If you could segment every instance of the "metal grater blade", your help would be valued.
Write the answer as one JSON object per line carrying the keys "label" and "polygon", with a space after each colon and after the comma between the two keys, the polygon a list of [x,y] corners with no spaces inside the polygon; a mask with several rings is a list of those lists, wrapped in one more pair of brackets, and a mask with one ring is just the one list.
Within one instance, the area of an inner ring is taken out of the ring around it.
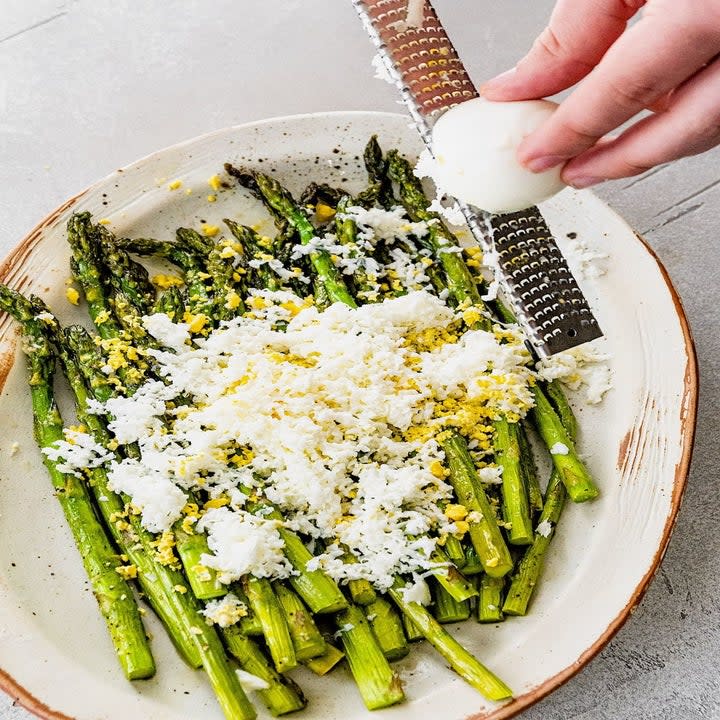
{"label": "metal grater blade", "polygon": [[[602,331],[539,210],[535,207],[516,213],[491,215],[460,204],[473,235],[485,251],[497,253],[501,286],[528,338],[540,356],[548,356],[602,336]],[[394,80],[424,142],[430,147],[432,126],[439,115],[456,104],[477,97],[478,93],[429,0],[352,0],[355,7],[389,74]]]}

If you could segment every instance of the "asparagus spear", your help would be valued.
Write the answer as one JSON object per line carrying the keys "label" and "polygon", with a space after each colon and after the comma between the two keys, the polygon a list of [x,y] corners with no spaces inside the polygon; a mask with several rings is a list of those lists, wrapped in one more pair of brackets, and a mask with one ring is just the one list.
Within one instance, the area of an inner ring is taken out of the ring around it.
{"label": "asparagus spear", "polygon": [[[123,564],[95,513],[90,496],[82,480],[71,474],[64,473],[58,466],[62,464],[43,454],[43,460],[77,546],[101,612],[106,622],[118,659],[127,678],[132,680],[151,677],[155,672],[155,665],[132,589],[115,569]],[[64,440],[63,422],[56,404],[53,389],[56,355],[50,343],[43,320],[37,319],[34,308],[24,297],[0,284],[0,309],[14,317],[21,325],[24,338],[23,349],[27,355],[33,412],[35,438],[41,450],[52,448],[57,441]]]}
{"label": "asparagus spear", "polygon": [[[545,443],[551,450],[551,456],[554,465],[567,490],[570,499],[576,502],[582,502],[593,499],[598,496],[599,491],[583,463],[578,456],[573,441],[544,393],[536,385],[533,389],[535,404],[532,412],[537,427]],[[557,448],[558,452],[552,452]]]}
{"label": "asparagus spear", "polygon": [[326,643],[306,607],[295,592],[281,583],[274,583],[273,587],[283,612],[291,637],[297,660],[301,662],[323,655],[326,650]]}
{"label": "asparagus spear", "polygon": [[254,577],[246,577],[243,582],[243,587],[253,613],[260,621],[269,651],[278,672],[284,672],[298,666],[293,643],[284,612],[270,583],[267,579]]}
{"label": "asparagus spear", "polygon": [[576,442],[578,427],[577,420],[558,379],[546,383],[544,389],[548,398],[552,403],[562,423],[573,442]]}
{"label": "asparagus spear", "polygon": [[402,592],[404,585],[403,580],[397,580],[388,593],[400,609],[420,630],[424,636],[446,660],[455,671],[488,699],[498,701],[512,697],[512,692],[508,686],[475,658],[444,629],[423,606],[415,602],[405,600]]}
{"label": "asparagus spear", "polygon": [[347,661],[366,707],[371,710],[387,707],[402,702],[405,698],[400,679],[390,666],[369,625],[362,610],[358,606],[351,605],[338,614],[336,620]]}
{"label": "asparagus spear", "polygon": [[407,638],[409,642],[416,642],[424,639],[424,636],[421,630],[406,614],[402,614],[403,627]]}
{"label": "asparagus spear", "polygon": [[496,462],[502,468],[503,498],[503,511],[510,544],[518,545],[526,545],[532,542],[533,531],[530,515],[529,501],[520,454],[519,426],[516,422],[512,424],[505,421],[499,421],[494,424],[495,433],[493,439]]}
{"label": "asparagus spear", "polygon": [[313,672],[318,675],[323,676],[329,672],[345,657],[344,653],[330,643],[326,641],[326,649],[323,655],[307,660],[304,664]]}
{"label": "asparagus spear", "polygon": [[480,623],[493,623],[503,621],[502,602],[502,598],[505,582],[504,578],[496,578],[483,574],[480,578],[478,603],[477,604],[477,618]]}
{"label": "asparagus spear", "polygon": [[436,620],[440,623],[451,623],[463,621],[468,619],[470,615],[470,605],[468,601],[457,601],[441,584],[434,584],[432,589],[434,601],[434,615]]}
{"label": "asparagus spear", "polygon": [[376,135],[372,135],[364,150],[363,156],[365,167],[369,177],[369,187],[357,196],[358,203],[364,207],[372,207],[376,202],[388,210],[396,205],[391,182],[387,172],[387,163],[384,158]]}
{"label": "asparagus spear", "polygon": [[518,428],[518,432],[521,464],[525,485],[527,489],[528,498],[532,512],[538,512],[542,511],[543,503],[542,493],[539,482],[537,469],[528,437],[526,423],[522,422]]}
{"label": "asparagus spear", "polygon": [[251,639],[247,637],[237,625],[232,625],[222,630],[222,635],[226,646],[230,654],[237,659],[243,670],[254,675],[267,683],[268,687],[258,691],[266,706],[275,717],[303,709],[308,704],[299,687],[288,677],[280,675],[271,665],[257,644]]}
{"label": "asparagus spear", "polygon": [[449,480],[460,502],[471,512],[478,513],[479,519],[469,523],[469,533],[474,547],[485,571],[492,576],[501,577],[509,572],[513,564],[509,551],[497,523],[494,512],[486,496],[465,442],[459,435],[454,434],[449,438],[444,440],[442,444],[450,470]]}
{"label": "asparagus spear", "polygon": [[[371,604],[377,599],[377,595],[373,586],[367,579],[355,579],[348,582],[348,588],[354,603],[365,606]],[[353,554],[348,551],[343,555],[343,562],[346,564],[357,564],[358,560]]]}
{"label": "asparagus spear", "polygon": [[366,606],[364,610],[368,621],[383,653],[388,660],[393,661],[401,659],[409,653],[408,642],[403,629],[403,625],[401,617],[390,603],[383,597],[378,597],[375,601]]}
{"label": "asparagus spear", "polygon": [[540,517],[540,522],[533,543],[522,558],[512,579],[503,607],[503,612],[510,615],[525,615],[543,568],[545,554],[554,534],[555,528],[563,508],[566,496],[566,490],[558,470],[553,470],[546,494],[544,507]]}

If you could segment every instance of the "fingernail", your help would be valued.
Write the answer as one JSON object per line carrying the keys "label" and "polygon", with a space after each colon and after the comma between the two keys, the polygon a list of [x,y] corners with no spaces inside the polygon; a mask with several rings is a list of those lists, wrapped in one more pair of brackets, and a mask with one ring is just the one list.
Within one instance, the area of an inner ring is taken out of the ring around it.
{"label": "fingernail", "polygon": [[572,178],[566,179],[566,182],[572,187],[576,189],[582,189],[604,182],[604,179],[592,176],[579,176]]}
{"label": "fingernail", "polygon": [[483,95],[486,89],[493,89],[498,86],[504,84],[502,83],[516,72],[516,67],[513,67],[489,80],[482,85],[479,90],[480,95]]}
{"label": "fingernail", "polygon": [[554,155],[546,156],[533,158],[523,161],[523,165],[533,172],[537,173],[547,170],[563,163],[568,159],[566,157]]}

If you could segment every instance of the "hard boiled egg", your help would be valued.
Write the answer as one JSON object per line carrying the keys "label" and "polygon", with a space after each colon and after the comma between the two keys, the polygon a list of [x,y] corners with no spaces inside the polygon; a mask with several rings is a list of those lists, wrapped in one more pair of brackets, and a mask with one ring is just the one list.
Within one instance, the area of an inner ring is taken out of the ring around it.
{"label": "hard boiled egg", "polygon": [[432,139],[433,154],[436,160],[433,178],[440,189],[462,201],[492,213],[517,211],[534,205],[552,196],[563,188],[564,184],[560,178],[561,166],[538,173],[533,173],[518,162],[516,152],[521,141],[550,117],[557,107],[556,103],[545,100],[509,102],[493,102],[480,98],[467,101],[452,108],[440,117],[433,128]]}

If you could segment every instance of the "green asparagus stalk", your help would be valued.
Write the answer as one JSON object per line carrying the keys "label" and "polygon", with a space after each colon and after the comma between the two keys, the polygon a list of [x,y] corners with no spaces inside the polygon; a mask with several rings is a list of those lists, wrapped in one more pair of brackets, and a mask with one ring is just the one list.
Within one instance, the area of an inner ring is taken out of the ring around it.
{"label": "green asparagus stalk", "polygon": [[461,540],[453,535],[449,535],[446,539],[443,548],[449,559],[458,570],[462,570],[466,562],[465,554]]}
{"label": "green asparagus stalk", "polygon": [[[388,171],[389,177],[399,185],[400,199],[409,217],[414,221],[428,221],[428,241],[445,271],[447,287],[452,297],[459,303],[467,303],[480,307],[485,307],[471,273],[461,256],[447,250],[457,245],[456,238],[444,223],[439,215],[427,209],[430,204],[425,195],[420,180],[414,175],[412,165],[395,150],[391,150],[387,155]],[[489,317],[482,317],[478,324],[479,329],[490,330],[492,325]]]}
{"label": "green asparagus stalk", "polygon": [[463,574],[466,576],[471,577],[483,572],[483,567],[474,545],[470,542],[464,546],[465,555],[466,559],[466,563],[463,568]]}
{"label": "green asparagus stalk", "polygon": [[[155,665],[132,589],[116,570],[122,563],[95,514],[89,494],[81,479],[60,470],[60,463],[43,454],[43,460],[80,554],[94,594],[107,625],[118,659],[127,678],[132,680],[151,677],[155,672]],[[64,440],[63,422],[54,397],[53,385],[56,357],[48,337],[43,320],[38,319],[30,302],[5,286],[0,285],[0,309],[14,317],[21,325],[24,338],[23,348],[27,356],[33,413],[35,439],[41,450],[52,448],[56,442]]]}
{"label": "green asparagus stalk", "polygon": [[[551,449],[551,456],[553,463],[567,490],[570,499],[576,502],[582,502],[593,499],[598,496],[599,491],[584,464],[578,456],[572,439],[564,427],[560,418],[543,392],[536,385],[533,389],[535,404],[532,412],[535,423],[547,447]],[[552,452],[555,448],[560,452]]]}
{"label": "green asparagus stalk", "polygon": [[527,491],[530,508],[534,513],[538,513],[542,511],[543,501],[537,470],[531,446],[527,434],[526,422],[522,422],[518,428],[518,433],[521,465],[525,484]]}
{"label": "green asparagus stalk", "polygon": [[178,323],[182,321],[185,309],[180,290],[176,287],[170,287],[159,295],[152,309],[152,313],[165,313],[173,322]]}
{"label": "green asparagus stalk", "polygon": [[315,658],[310,659],[305,662],[306,667],[319,676],[323,676],[329,672],[345,657],[344,653],[330,643],[326,642],[326,649],[324,654]]}
{"label": "green asparagus stalk", "polygon": [[[365,579],[356,579],[348,581],[348,588],[353,602],[359,605],[365,606],[370,604],[377,599],[377,594],[371,583]],[[345,552],[343,559],[344,564],[358,564],[357,558],[350,552]]]}
{"label": "green asparagus stalk", "polygon": [[442,624],[458,622],[463,621],[468,619],[470,615],[470,606],[468,601],[459,602],[441,585],[438,583],[432,586],[434,605],[434,615],[436,620]]}
{"label": "green asparagus stalk", "polygon": [[398,579],[389,591],[390,596],[400,609],[420,630],[424,636],[446,660],[453,670],[490,700],[499,701],[512,697],[512,691],[508,686],[464,648],[441,626],[423,606],[415,602],[405,601],[402,590],[404,586],[403,581]]}
{"label": "green asparagus stalk", "polygon": [[521,560],[513,577],[503,607],[503,612],[510,615],[525,615],[543,569],[545,555],[554,534],[555,528],[563,508],[566,496],[566,490],[559,473],[555,470],[552,474],[546,494],[544,507],[540,517],[540,521],[535,533],[534,541]]}
{"label": "green asparagus stalk", "polygon": [[401,659],[409,653],[409,646],[404,631],[401,617],[392,605],[383,597],[378,597],[375,601],[366,606],[364,610],[368,621],[383,653],[388,660],[393,661]]}
{"label": "green asparagus stalk", "polygon": [[243,587],[253,613],[259,620],[263,628],[263,633],[271,656],[278,672],[284,672],[298,666],[292,639],[285,615],[272,587],[268,579],[253,577],[246,577],[243,582]]}
{"label": "green asparagus stalk", "polygon": [[362,610],[351,604],[348,608],[338,613],[336,620],[347,661],[366,707],[371,710],[387,707],[402,702],[405,698],[400,679],[390,666],[369,625]]}
{"label": "green asparagus stalk", "polygon": [[409,642],[416,642],[424,639],[424,636],[421,630],[406,614],[402,614],[403,627],[407,638]]}
{"label": "green asparagus stalk", "polygon": [[515,545],[526,545],[531,543],[533,534],[527,488],[524,481],[524,475],[520,456],[519,433],[519,425],[515,423],[511,424],[504,420],[499,420],[494,423],[495,432],[493,438],[496,462],[502,468],[503,496],[503,511],[509,542]]}
{"label": "green asparagus stalk", "polygon": [[456,601],[461,602],[477,595],[477,592],[473,586],[451,562],[445,551],[438,546],[430,557],[433,562],[444,564],[442,568],[438,568],[434,573],[434,576],[437,581]]}
{"label": "green asparagus stalk", "polygon": [[469,523],[469,535],[486,573],[496,577],[502,577],[510,571],[513,565],[512,559],[499,527],[493,510],[486,496],[464,439],[454,433],[450,438],[444,440],[442,444],[450,470],[449,480],[460,502],[470,511],[479,514],[479,519]]}
{"label": "green asparagus stalk", "polygon": [[252,637],[263,635],[263,629],[261,624],[257,617],[251,610],[249,601],[243,590],[241,583],[237,583],[232,586],[232,591],[246,608],[246,615],[241,618],[239,622],[239,626],[243,634]]}
{"label": "green asparagus stalk", "polygon": [[274,583],[273,588],[282,608],[292,641],[297,661],[302,662],[323,655],[326,650],[326,643],[308,610],[299,597],[292,589],[288,588],[282,583]]}
{"label": "green asparagus stalk", "polygon": [[494,578],[484,574],[480,577],[479,594],[477,605],[477,618],[480,623],[495,623],[503,620],[502,601],[505,582],[504,578]]}
{"label": "green asparagus stalk", "polygon": [[267,683],[268,687],[258,691],[265,705],[274,716],[279,716],[300,710],[307,706],[307,702],[299,687],[288,677],[280,675],[272,666],[256,643],[245,635],[236,624],[223,629],[222,634],[224,641],[229,653],[236,658],[243,670],[254,675]]}
{"label": "green asparagus stalk", "polygon": [[142,315],[147,313],[152,306],[155,299],[155,290],[149,279],[147,270],[141,265],[132,259],[129,254],[118,242],[114,235],[105,227],[99,224],[94,227],[98,245],[98,249],[101,253],[102,263],[106,270],[104,277],[108,283],[115,291],[123,294],[134,308]]}
{"label": "green asparagus stalk", "polygon": [[568,435],[573,442],[577,441],[578,424],[574,413],[568,401],[562,386],[558,380],[553,380],[545,384],[545,392],[548,398],[552,403]]}
{"label": "green asparagus stalk", "polygon": [[376,135],[373,135],[365,147],[363,157],[365,166],[369,179],[369,185],[357,198],[358,204],[364,207],[372,207],[376,202],[388,211],[396,205],[391,182],[387,172],[387,164],[385,160]]}

